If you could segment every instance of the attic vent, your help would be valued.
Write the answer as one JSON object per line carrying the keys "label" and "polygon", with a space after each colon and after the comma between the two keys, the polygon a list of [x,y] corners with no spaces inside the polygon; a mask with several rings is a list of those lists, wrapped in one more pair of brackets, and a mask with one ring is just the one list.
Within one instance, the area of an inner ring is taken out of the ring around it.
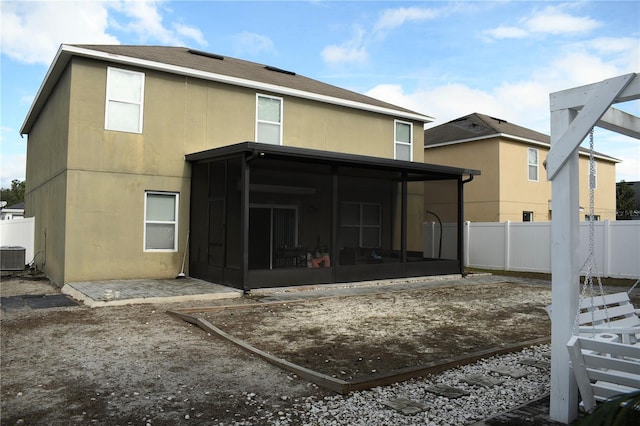
{"label": "attic vent", "polygon": [[285,74],[294,76],[297,74],[294,72],[267,65],[267,66],[263,67],[268,70]]}
{"label": "attic vent", "polygon": [[198,50],[193,49],[189,49],[188,52],[192,54],[210,58],[221,60],[225,59],[224,58],[223,56],[216,54]]}

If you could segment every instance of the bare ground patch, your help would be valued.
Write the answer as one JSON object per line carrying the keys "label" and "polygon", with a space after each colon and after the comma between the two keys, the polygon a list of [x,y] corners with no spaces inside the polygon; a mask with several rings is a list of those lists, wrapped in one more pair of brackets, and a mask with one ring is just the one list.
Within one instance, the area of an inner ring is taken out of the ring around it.
{"label": "bare ground patch", "polygon": [[428,364],[447,358],[550,336],[550,322],[544,308],[552,300],[549,287],[502,282],[497,283],[449,286],[413,291],[331,299],[200,313],[194,315],[205,319],[229,334],[273,355],[327,375],[347,380]]}
{"label": "bare ground patch", "polygon": [[[326,392],[239,349],[234,346],[166,313],[168,309],[191,308],[197,303],[182,304],[137,305],[103,308],[76,307],[2,312],[1,335],[1,424],[139,424],[168,425],[196,423],[201,424],[231,424],[239,418],[258,424],[301,398],[314,395],[321,398]],[[420,291],[326,299],[297,304],[287,304],[200,314],[222,329],[260,348],[299,364],[343,379],[420,364],[438,358],[548,335],[549,321],[543,307],[551,301],[549,287],[506,283],[473,285],[446,286]],[[2,282],[3,295],[20,294],[21,282]],[[247,304],[251,299],[238,299],[232,303]],[[34,291],[49,290],[38,283]]]}

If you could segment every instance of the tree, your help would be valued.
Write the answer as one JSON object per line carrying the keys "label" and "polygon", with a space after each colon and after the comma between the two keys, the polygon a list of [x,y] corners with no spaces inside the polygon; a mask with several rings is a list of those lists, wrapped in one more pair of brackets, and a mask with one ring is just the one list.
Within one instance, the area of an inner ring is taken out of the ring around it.
{"label": "tree", "polygon": [[0,188],[0,200],[6,201],[8,207],[20,203],[24,201],[25,187],[25,181],[14,179],[11,183],[11,188]]}
{"label": "tree", "polygon": [[629,186],[624,180],[616,185],[616,204],[617,216],[623,218],[627,219],[631,217],[635,208],[635,192],[631,186]]}

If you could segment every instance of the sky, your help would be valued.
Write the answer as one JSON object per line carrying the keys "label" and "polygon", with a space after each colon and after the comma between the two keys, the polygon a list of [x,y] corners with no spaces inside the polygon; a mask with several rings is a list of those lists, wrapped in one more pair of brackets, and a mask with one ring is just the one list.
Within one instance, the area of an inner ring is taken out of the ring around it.
{"label": "sky", "polygon": [[[633,72],[640,72],[640,2],[636,1],[386,1],[149,1],[135,0],[79,1],[22,1],[0,0],[0,115],[0,186],[9,187],[12,179],[25,179],[27,135],[20,136],[20,128],[60,44],[134,44],[184,46],[290,70],[308,77],[378,98],[435,118],[428,128],[476,112],[489,115],[550,135],[549,94]],[[640,141],[596,128],[594,149],[623,161],[616,166],[616,180],[640,181]],[[639,101],[615,105],[619,108],[640,117]]]}

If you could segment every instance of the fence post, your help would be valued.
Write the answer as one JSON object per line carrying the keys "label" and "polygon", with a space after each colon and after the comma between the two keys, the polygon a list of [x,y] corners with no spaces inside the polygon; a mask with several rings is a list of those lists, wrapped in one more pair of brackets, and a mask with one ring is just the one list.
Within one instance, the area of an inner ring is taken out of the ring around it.
{"label": "fence post", "polygon": [[469,259],[470,247],[471,221],[466,221],[464,222],[463,245],[463,263],[465,267],[469,267],[470,263]]}
{"label": "fence post", "polygon": [[610,222],[608,219],[604,221],[603,242],[602,246],[604,251],[603,256],[604,260],[603,271],[603,277],[610,277],[611,263],[610,226]]}
{"label": "fence post", "polygon": [[504,270],[509,272],[510,268],[510,220],[505,221],[504,238]]}

